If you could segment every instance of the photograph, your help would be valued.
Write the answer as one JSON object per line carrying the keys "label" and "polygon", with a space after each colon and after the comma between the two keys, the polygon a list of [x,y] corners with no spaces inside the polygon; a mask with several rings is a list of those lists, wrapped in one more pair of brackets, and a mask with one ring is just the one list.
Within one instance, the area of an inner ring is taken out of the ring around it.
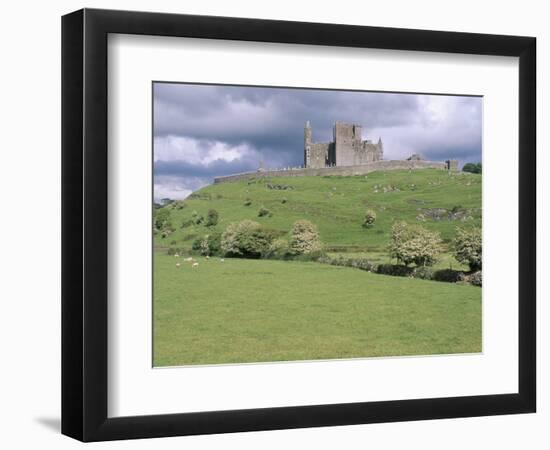
{"label": "photograph", "polygon": [[482,174],[483,97],[450,93],[415,93],[341,90],[312,88],[199,84],[169,81],[152,82],[152,140],[153,178],[152,195],[153,295],[153,367],[331,360],[361,358],[476,354],[482,352]]}
{"label": "photograph", "polygon": [[218,450],[365,450],[404,450],[549,449],[550,389],[540,389],[550,370],[550,354],[541,343],[550,342],[550,306],[541,302],[550,295],[550,207],[550,179],[543,172],[550,164],[550,127],[537,120],[550,107],[550,69],[550,29],[543,2],[464,1],[454,4],[434,0],[361,2],[213,0],[206,2],[102,0],[43,2],[5,2],[2,26],[3,185],[2,258],[2,424],[0,449],[81,450],[88,442],[91,449]]}

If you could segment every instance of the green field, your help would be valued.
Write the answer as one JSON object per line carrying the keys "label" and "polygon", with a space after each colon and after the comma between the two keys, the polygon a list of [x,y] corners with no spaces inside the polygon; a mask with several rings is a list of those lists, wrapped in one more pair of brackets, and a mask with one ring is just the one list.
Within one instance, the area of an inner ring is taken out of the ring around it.
{"label": "green field", "polygon": [[[466,285],[379,275],[351,268],[325,265],[315,262],[252,260],[213,257],[208,260],[195,256],[200,266],[193,268],[181,258],[166,255],[169,246],[186,255],[190,252],[193,241],[208,234],[223,231],[229,223],[250,219],[284,235],[296,220],[306,219],[317,225],[326,253],[365,258],[375,263],[390,262],[386,251],[393,221],[404,220],[441,232],[445,248],[435,268],[467,269],[454,259],[450,246],[457,226],[481,226],[481,176],[459,172],[453,173],[435,169],[375,172],[367,176],[339,177],[260,178],[210,185],[194,193],[184,201],[167,206],[174,231],[164,238],[155,233],[154,306],[154,366],[322,359],[402,355],[468,353],[481,351],[481,288]],[[219,223],[213,227],[189,224],[194,212],[205,217],[211,208],[219,212]],[[362,228],[366,208],[375,209],[378,218],[372,229]],[[261,206],[270,210],[270,216],[257,217]]]}
{"label": "green field", "polygon": [[[378,275],[350,268],[336,267],[310,262],[275,261],[209,258],[198,257],[199,266],[193,269],[190,263],[156,251],[154,274],[154,366],[162,366],[344,358],[378,356],[463,353],[481,352],[481,289],[471,286]],[[175,261],[181,261],[178,269]]]}

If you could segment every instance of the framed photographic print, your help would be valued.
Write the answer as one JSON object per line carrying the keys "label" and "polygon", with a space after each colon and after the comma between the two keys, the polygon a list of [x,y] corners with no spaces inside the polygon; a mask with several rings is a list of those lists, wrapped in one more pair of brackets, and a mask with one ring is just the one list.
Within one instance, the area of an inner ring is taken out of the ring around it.
{"label": "framed photographic print", "polygon": [[535,412],[536,401],[535,166],[536,109],[535,38],[231,18],[81,9],[62,18],[62,174],[63,178],[62,433],[84,441],[92,441]]}

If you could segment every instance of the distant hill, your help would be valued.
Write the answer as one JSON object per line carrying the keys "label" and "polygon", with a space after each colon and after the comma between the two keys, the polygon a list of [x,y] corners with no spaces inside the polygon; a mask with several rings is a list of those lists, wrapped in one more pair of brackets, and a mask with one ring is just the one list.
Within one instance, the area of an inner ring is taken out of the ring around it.
{"label": "distant hill", "polygon": [[[282,233],[287,232],[297,219],[307,219],[317,225],[322,240],[328,251],[360,253],[367,252],[385,252],[393,221],[400,220],[421,224],[430,229],[440,231],[445,242],[450,242],[458,225],[481,225],[481,175],[432,169],[416,169],[411,171],[403,170],[374,172],[365,176],[288,177],[256,178],[207,186],[192,194],[184,201],[178,201],[163,207],[170,210],[170,219],[175,231],[163,239],[158,232],[155,236],[155,246],[160,247],[175,246],[189,249],[195,238],[214,232],[222,232],[229,223],[249,219],[254,220]],[[209,209],[214,209],[220,214],[217,226],[189,225],[194,211],[206,218]],[[367,208],[373,209],[378,216],[373,229],[362,228],[363,217]],[[271,213],[259,218],[258,213],[262,206]]]}

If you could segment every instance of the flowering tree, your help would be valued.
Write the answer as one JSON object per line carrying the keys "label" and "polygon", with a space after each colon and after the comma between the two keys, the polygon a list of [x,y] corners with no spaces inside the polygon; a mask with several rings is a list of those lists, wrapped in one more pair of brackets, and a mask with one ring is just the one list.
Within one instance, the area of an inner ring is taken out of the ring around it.
{"label": "flowering tree", "polygon": [[457,228],[454,241],[455,253],[455,257],[458,261],[469,265],[471,271],[477,271],[482,269],[482,241],[481,228],[475,226],[474,228],[468,229]]}
{"label": "flowering tree", "polygon": [[439,233],[431,231],[419,225],[410,225],[402,221],[398,221],[393,224],[391,234],[391,240],[389,248],[390,256],[407,265],[414,263],[418,266],[429,266],[434,264],[437,260],[437,258],[441,251],[441,238]]}
{"label": "flowering tree", "polygon": [[249,220],[244,220],[238,223],[232,223],[228,225],[221,238],[221,249],[224,254],[228,256],[234,256],[246,258],[258,258],[267,251],[271,243],[272,237],[259,223]]}
{"label": "flowering tree", "polygon": [[320,251],[321,249],[321,244],[318,231],[315,225],[309,221],[305,220],[299,220],[294,223],[291,231],[291,235],[289,243],[289,249],[291,254],[296,255],[305,255]]}

